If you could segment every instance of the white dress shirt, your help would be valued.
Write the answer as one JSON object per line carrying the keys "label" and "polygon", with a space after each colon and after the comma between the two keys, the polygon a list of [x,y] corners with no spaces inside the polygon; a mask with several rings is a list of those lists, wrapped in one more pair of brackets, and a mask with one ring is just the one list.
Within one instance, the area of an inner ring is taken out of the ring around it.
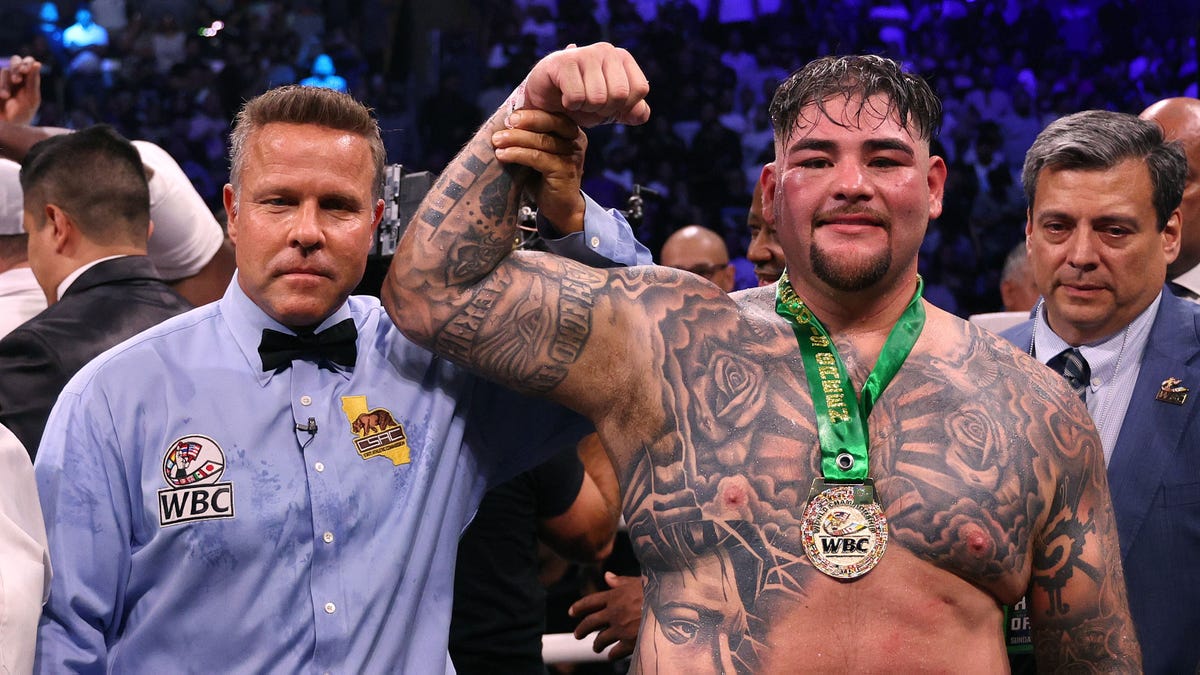
{"label": "white dress shirt", "polygon": [[47,307],[46,299],[33,274],[29,267],[18,267],[0,273],[0,339],[18,326],[42,311]]}
{"label": "white dress shirt", "polygon": [[31,463],[27,451],[8,429],[0,425],[0,548],[0,672],[24,675],[32,672],[37,626],[50,589],[51,571],[46,536]]}

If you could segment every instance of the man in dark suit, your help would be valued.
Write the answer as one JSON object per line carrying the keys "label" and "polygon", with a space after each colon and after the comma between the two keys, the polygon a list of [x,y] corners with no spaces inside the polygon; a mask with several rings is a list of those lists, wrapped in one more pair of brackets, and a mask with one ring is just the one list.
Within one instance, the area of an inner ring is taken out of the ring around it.
{"label": "man in dark suit", "polygon": [[1026,156],[1022,178],[1028,206],[1026,230],[1027,250],[1042,301],[1031,320],[1005,331],[1004,336],[1065,376],[1084,399],[1097,426],[1106,459],[1131,612],[1142,647],[1146,674],[1196,672],[1200,659],[1200,489],[1200,427],[1197,423],[1200,390],[1200,308],[1164,290],[1168,266],[1180,252],[1181,204],[1187,165],[1179,144],[1166,142],[1159,126],[1130,115],[1087,110],[1055,121],[1040,134]]}
{"label": "man in dark suit", "polygon": [[30,266],[50,306],[0,340],[0,422],[14,432],[33,457],[47,419],[61,389],[79,369],[98,354],[141,331],[190,308],[189,303],[161,280],[145,252],[152,227],[149,217],[149,193],[141,159],[133,145],[107,126],[97,126],[72,134],[52,137],[36,144],[25,158],[20,174]]}

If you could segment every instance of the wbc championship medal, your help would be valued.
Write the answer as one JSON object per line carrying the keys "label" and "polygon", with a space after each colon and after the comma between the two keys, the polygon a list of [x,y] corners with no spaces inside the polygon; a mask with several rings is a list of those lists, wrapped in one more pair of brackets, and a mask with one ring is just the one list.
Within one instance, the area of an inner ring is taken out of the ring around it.
{"label": "wbc championship medal", "polygon": [[818,478],[814,482],[812,495],[807,505],[801,524],[804,550],[811,563],[820,571],[832,577],[843,579],[854,579],[867,573],[880,561],[886,549],[888,535],[886,518],[874,498],[874,489],[868,484],[850,484],[826,486],[824,480]]}
{"label": "wbc championship medal", "polygon": [[925,314],[921,299],[923,284],[919,276],[915,294],[889,334],[876,363],[863,386],[861,399],[856,395],[845,366],[825,328],[795,292],[785,271],[777,285],[776,312],[791,323],[800,351],[816,417],[821,453],[821,476],[814,480],[801,523],[803,547],[813,567],[833,578],[851,580],[866,574],[882,560],[888,541],[887,520],[875,497],[874,483],[868,476],[867,419],[876,400],[900,369],[923,329]]}

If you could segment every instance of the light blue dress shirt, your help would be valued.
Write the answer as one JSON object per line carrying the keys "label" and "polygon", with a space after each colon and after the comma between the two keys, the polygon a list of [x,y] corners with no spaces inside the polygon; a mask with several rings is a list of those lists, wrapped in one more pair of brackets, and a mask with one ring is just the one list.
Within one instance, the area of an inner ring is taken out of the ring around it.
{"label": "light blue dress shirt", "polygon": [[[1130,396],[1141,370],[1142,359],[1162,297],[1161,293],[1122,330],[1101,340],[1079,346],[1080,353],[1088,363],[1091,377],[1085,398],[1088,409],[1100,437],[1106,466],[1110,460],[1122,427],[1130,402]],[[1043,308],[1039,305],[1035,312],[1031,354],[1043,364],[1071,346],[1055,333],[1044,319]]]}
{"label": "light blue dress shirt", "polygon": [[366,673],[453,673],[446,651],[457,541],[486,489],[572,444],[591,427],[584,419],[561,408],[500,389],[411,343],[396,330],[376,298],[354,296],[318,329],[350,317],[356,324],[358,355],[352,370],[301,360],[278,372],[263,372],[257,349],[263,328],[291,332],[268,317],[241,291],[236,276],[222,300],[168,320],[102,354],[71,379],[51,414],[35,465],[56,576],[39,630],[38,669],[43,672]]}
{"label": "light blue dress shirt", "polygon": [[536,221],[539,235],[550,244],[551,250],[564,253],[564,247],[570,247],[570,257],[594,267],[601,268],[616,266],[643,265],[653,264],[652,253],[635,236],[624,215],[615,209],[604,209],[585,193],[581,193],[585,200],[584,230],[561,237],[557,236],[551,224],[539,215]]}

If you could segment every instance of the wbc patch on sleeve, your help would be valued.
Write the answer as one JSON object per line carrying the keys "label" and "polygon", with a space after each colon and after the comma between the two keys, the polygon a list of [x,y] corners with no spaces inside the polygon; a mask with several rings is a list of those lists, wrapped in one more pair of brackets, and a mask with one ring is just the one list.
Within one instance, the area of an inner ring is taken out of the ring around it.
{"label": "wbc patch on sleeve", "polygon": [[174,441],[165,452],[163,463],[163,475],[168,487],[158,490],[160,526],[164,527],[198,520],[234,518],[234,491],[232,482],[220,482],[225,466],[225,456],[219,445],[211,438],[201,435],[188,435]]}

